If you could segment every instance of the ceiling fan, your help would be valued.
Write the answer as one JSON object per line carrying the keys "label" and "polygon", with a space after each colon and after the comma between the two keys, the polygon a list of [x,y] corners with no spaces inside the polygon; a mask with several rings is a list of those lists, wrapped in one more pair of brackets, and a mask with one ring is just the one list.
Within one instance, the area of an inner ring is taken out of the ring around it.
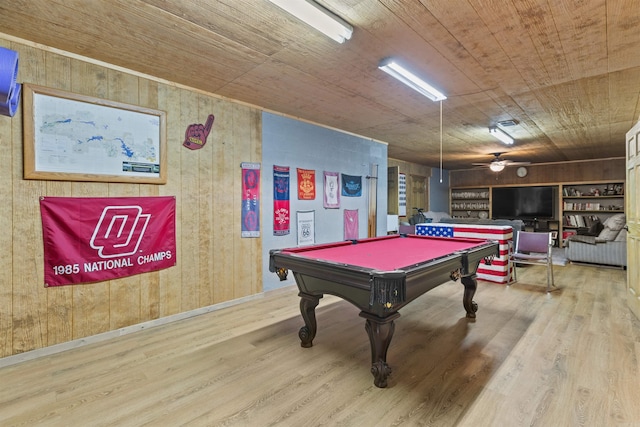
{"label": "ceiling fan", "polygon": [[517,162],[508,160],[501,157],[501,155],[506,153],[497,152],[491,154],[495,157],[488,163],[471,163],[475,166],[479,166],[486,167],[490,168],[492,172],[499,172],[503,170],[507,166],[516,166],[529,165],[531,162]]}

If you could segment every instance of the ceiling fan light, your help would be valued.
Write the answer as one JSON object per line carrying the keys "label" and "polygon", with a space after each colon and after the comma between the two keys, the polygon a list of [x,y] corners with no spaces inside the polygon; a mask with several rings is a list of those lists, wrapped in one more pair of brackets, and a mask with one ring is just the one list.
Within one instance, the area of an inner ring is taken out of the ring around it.
{"label": "ceiling fan light", "polygon": [[514,143],[514,139],[500,129],[496,127],[490,127],[489,129],[489,133],[496,138],[502,142],[507,145],[511,145]]}
{"label": "ceiling fan light", "polygon": [[447,99],[445,95],[423,80],[397,63],[396,61],[391,58],[386,58],[380,62],[378,68],[430,99],[435,102]]}
{"label": "ceiling fan light", "polygon": [[498,172],[502,171],[505,167],[505,166],[502,162],[498,161],[493,161],[489,166],[490,170],[494,172]]}
{"label": "ceiling fan light", "polygon": [[300,0],[296,1],[286,0],[269,0],[274,4],[336,41],[342,43],[346,40],[350,39],[353,32],[353,27],[333,13],[311,0]]}

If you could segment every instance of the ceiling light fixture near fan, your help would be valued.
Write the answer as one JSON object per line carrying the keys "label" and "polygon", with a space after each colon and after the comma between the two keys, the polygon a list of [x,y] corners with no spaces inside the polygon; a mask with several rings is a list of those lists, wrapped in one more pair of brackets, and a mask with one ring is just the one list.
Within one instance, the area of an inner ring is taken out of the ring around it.
{"label": "ceiling light fixture near fan", "polygon": [[502,171],[505,167],[506,166],[503,161],[494,161],[490,163],[489,168],[494,172],[498,172]]}
{"label": "ceiling light fixture near fan", "polygon": [[505,167],[510,166],[516,166],[529,165],[531,162],[517,162],[508,160],[501,157],[501,155],[506,153],[491,153],[495,157],[491,162],[487,163],[473,163],[474,166],[479,166],[488,167],[492,171],[497,173],[502,171]]}

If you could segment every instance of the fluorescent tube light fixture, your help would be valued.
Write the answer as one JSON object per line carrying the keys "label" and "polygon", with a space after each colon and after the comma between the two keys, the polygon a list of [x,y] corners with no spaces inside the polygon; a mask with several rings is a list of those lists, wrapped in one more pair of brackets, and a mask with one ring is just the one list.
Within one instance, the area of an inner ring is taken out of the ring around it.
{"label": "fluorescent tube light fixture", "polygon": [[502,142],[507,145],[511,145],[514,143],[514,139],[500,129],[496,127],[490,127],[489,129],[489,133],[496,138]]}
{"label": "fluorescent tube light fixture", "polygon": [[442,93],[429,84],[424,81],[420,78],[400,65],[395,60],[388,58],[381,61],[378,68],[397,79],[408,86],[435,102],[448,98]]}
{"label": "fluorescent tube light fixture", "polygon": [[353,32],[353,27],[336,15],[313,1],[309,0],[268,0],[292,15],[323,33],[337,42],[342,43],[346,40],[350,39]]}

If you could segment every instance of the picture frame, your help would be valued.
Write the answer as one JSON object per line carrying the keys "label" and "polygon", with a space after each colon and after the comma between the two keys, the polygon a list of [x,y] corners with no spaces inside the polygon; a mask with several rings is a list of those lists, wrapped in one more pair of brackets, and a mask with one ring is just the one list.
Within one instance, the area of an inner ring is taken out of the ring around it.
{"label": "picture frame", "polygon": [[166,112],[30,84],[23,84],[24,163],[24,179],[165,184],[167,179],[166,136]]}
{"label": "picture frame", "polygon": [[297,246],[304,246],[311,245],[315,244],[315,210],[311,210],[307,211],[296,211],[297,229]]}

